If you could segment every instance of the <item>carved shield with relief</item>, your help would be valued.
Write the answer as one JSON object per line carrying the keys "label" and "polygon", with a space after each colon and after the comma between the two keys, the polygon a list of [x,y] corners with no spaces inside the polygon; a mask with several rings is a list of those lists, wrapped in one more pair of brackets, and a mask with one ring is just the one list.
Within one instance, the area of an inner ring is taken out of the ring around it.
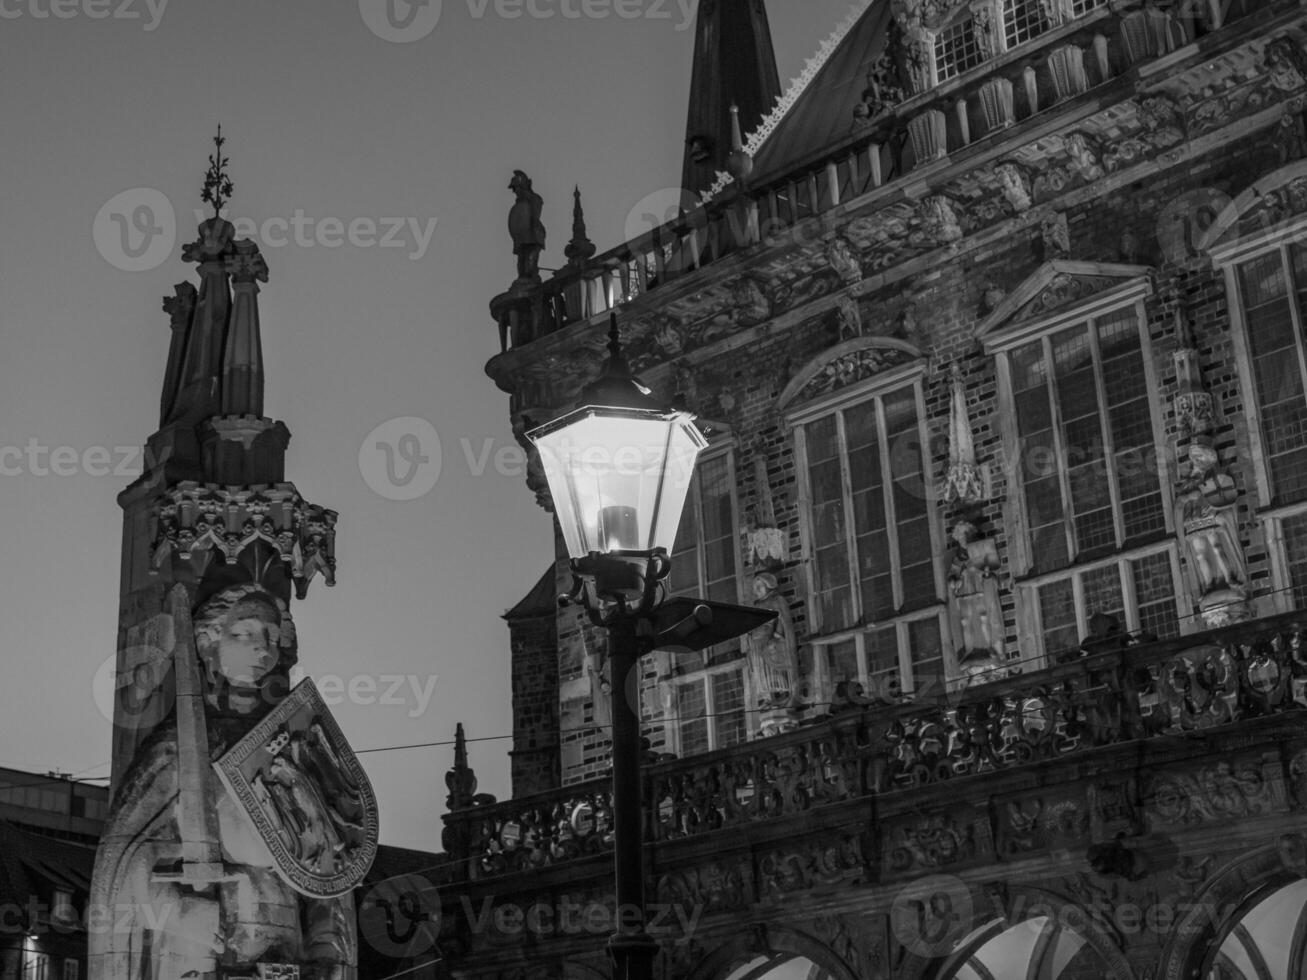
{"label": "carved shield with relief", "polygon": [[219,778],[243,808],[274,857],[278,871],[287,883],[306,896],[323,898],[343,895],[359,884],[372,864],[378,844],[378,817],[375,796],[365,774],[313,682],[307,678],[214,765]]}

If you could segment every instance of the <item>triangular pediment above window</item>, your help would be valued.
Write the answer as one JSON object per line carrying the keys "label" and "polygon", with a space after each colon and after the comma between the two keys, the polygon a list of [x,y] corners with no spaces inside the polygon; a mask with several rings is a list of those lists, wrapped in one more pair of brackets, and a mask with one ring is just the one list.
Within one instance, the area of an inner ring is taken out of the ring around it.
{"label": "triangular pediment above window", "polygon": [[1152,267],[1128,264],[1065,260],[1053,260],[1041,266],[1002,300],[988,316],[977,325],[973,336],[982,341],[997,331],[1052,318],[1064,311],[1072,310],[1095,300],[1098,296],[1115,292],[1119,287],[1145,279],[1153,272]]}
{"label": "triangular pediment above window", "polygon": [[922,358],[922,352],[911,343],[888,337],[871,336],[851,339],[828,349],[815,357],[796,373],[780,395],[777,407],[781,410],[825,396]]}
{"label": "triangular pediment above window", "polygon": [[1195,251],[1210,254],[1218,264],[1240,260],[1248,250],[1255,251],[1279,241],[1301,239],[1307,224],[1307,160],[1298,160],[1259,179],[1232,200],[1219,192],[1207,191],[1208,198],[1201,203],[1207,208],[1205,214],[1192,204],[1188,210],[1191,214],[1204,216],[1210,221],[1195,242]]}

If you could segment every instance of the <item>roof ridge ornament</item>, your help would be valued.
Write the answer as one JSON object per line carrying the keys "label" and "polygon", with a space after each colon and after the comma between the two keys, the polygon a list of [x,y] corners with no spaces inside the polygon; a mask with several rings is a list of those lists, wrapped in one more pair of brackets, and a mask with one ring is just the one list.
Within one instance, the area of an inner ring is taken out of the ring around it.
{"label": "roof ridge ornament", "polygon": [[[848,15],[822,43],[815,54],[807,60],[802,71],[791,80],[772,108],[744,141],[743,151],[752,157],[756,157],[763,144],[816,77],[838,47],[870,7],[873,0],[855,0]],[[720,171],[713,186],[702,194],[703,201],[708,202],[715,198],[731,184],[734,179],[727,171]]]}

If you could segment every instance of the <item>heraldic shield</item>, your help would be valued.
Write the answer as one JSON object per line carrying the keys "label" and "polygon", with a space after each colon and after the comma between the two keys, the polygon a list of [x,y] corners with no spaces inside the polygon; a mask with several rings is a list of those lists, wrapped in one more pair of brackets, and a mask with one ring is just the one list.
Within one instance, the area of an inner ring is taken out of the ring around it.
{"label": "heraldic shield", "polygon": [[220,779],[243,808],[274,857],[278,872],[289,885],[306,896],[324,898],[341,896],[359,884],[373,862],[378,844],[378,811],[373,789],[312,680],[304,679],[293,692],[213,765]]}

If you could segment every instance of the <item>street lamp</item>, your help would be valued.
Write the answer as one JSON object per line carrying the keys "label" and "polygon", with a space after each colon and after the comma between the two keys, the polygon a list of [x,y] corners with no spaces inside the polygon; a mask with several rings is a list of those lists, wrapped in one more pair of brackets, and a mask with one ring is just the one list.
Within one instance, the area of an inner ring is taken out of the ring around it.
{"label": "street lamp", "polygon": [[563,602],[581,602],[594,623],[608,629],[613,698],[612,747],[615,867],[618,928],[608,944],[617,980],[650,980],[657,947],[646,931],[642,864],[640,682],[639,659],[660,646],[697,650],[748,632],[776,617],[776,612],[696,599],[664,600],[672,549],[698,454],[708,445],[689,413],[665,409],[632,373],[621,352],[616,313],[611,314],[607,364],[598,379],[581,391],[577,409],[528,433],[538,451],[570,558],[575,584]]}

